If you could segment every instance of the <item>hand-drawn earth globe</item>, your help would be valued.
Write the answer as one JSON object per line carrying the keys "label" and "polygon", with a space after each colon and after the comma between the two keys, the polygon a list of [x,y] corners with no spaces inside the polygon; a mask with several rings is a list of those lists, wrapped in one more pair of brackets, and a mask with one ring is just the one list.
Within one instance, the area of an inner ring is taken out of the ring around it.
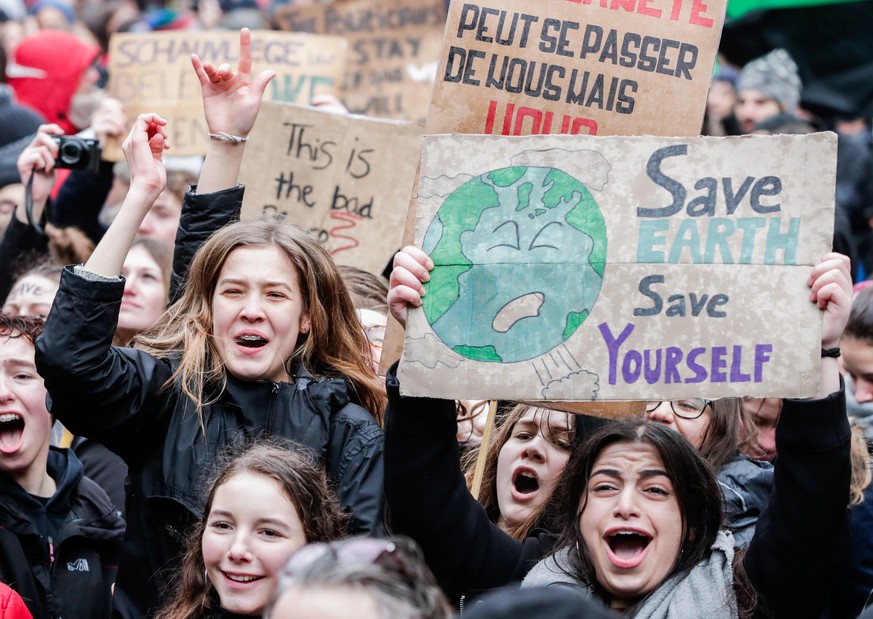
{"label": "hand-drawn earth globe", "polygon": [[442,342],[462,356],[476,361],[515,362],[536,358],[566,341],[588,317],[602,286],[607,244],[606,229],[601,211],[585,185],[561,170],[549,167],[512,166],[487,172],[464,183],[448,195],[426,231],[423,247],[435,263],[422,305],[428,322]]}

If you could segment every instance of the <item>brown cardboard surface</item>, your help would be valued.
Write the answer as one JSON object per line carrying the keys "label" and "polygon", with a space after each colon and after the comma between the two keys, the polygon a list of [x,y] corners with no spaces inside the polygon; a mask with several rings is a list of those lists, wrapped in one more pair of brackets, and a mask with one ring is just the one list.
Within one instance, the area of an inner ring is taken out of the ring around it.
{"label": "brown cardboard surface", "polygon": [[513,137],[450,135],[424,136],[416,219],[416,242],[436,263],[420,309],[410,309],[399,376],[405,394],[466,399],[551,400],[661,400],[689,397],[755,396],[810,397],[818,392],[821,313],[809,299],[807,281],[812,265],[832,247],[836,136],[825,133],[802,136],[691,138],[554,136]]}
{"label": "brown cardboard surface", "polygon": [[[203,114],[200,86],[191,64],[190,55],[196,52],[203,61],[217,65],[228,62],[234,69],[238,61],[239,47],[239,34],[235,32],[180,32],[116,33],[110,40],[109,94],[121,100],[128,118],[132,119],[142,112],[155,112],[167,118],[169,139],[173,155],[205,155],[208,132]],[[252,76],[266,69],[273,69],[277,74],[265,91],[265,99],[307,104],[314,95],[337,92],[345,70],[347,43],[343,38],[272,31],[252,31]]]}
{"label": "brown cardboard surface", "polygon": [[598,135],[693,135],[700,132],[705,101],[723,23],[726,1],[718,0],[548,0],[532,3],[526,0],[454,0],[450,6],[435,90],[427,122],[427,133],[476,133],[514,135],[560,133]]}
{"label": "brown cardboard surface", "polygon": [[341,98],[351,112],[378,117],[424,122],[430,102],[437,64],[442,44],[446,13],[444,0],[393,0],[388,4],[375,0],[352,0],[343,2],[305,6],[287,6],[277,9],[276,18],[281,28],[294,32],[305,32],[346,37],[349,42],[349,63]]}
{"label": "brown cardboard surface", "polygon": [[240,174],[240,182],[246,185],[242,217],[255,217],[265,213],[282,213],[295,223],[317,235],[337,262],[356,266],[379,274],[401,245],[409,197],[415,178],[422,128],[409,123],[333,114],[304,107],[264,101],[250,138]]}

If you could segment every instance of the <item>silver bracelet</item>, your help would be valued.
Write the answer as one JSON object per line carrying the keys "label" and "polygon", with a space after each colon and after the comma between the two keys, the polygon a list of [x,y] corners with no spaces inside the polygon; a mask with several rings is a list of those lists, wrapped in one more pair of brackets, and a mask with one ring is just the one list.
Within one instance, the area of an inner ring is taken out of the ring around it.
{"label": "silver bracelet", "polygon": [[214,140],[235,143],[243,143],[248,140],[248,136],[238,136],[223,132],[218,133],[208,133],[208,137]]}

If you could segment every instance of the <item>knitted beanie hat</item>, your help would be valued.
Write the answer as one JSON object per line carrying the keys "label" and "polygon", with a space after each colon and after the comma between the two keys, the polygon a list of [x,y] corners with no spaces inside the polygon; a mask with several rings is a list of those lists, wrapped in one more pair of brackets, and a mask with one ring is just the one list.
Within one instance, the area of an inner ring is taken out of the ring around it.
{"label": "knitted beanie hat", "polygon": [[69,120],[68,114],[71,101],[78,88],[82,75],[101,52],[97,46],[84,43],[71,33],[57,30],[44,30],[23,39],[15,51],[14,58],[7,67],[8,81],[15,91],[19,102],[38,111],[50,122],[59,124],[66,133],[74,133],[78,130]]}
{"label": "knitted beanie hat", "polygon": [[802,85],[798,72],[798,67],[786,50],[782,49],[776,49],[767,54],[752,61],[743,68],[738,78],[737,91],[750,90],[756,90],[771,98],[781,105],[785,112],[793,113],[799,104]]}

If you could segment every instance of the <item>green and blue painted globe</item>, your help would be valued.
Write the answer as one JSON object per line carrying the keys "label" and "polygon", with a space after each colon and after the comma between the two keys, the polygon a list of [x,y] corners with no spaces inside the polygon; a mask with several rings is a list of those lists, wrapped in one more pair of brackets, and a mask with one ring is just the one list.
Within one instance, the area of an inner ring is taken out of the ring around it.
{"label": "green and blue painted globe", "polygon": [[425,233],[423,248],[435,262],[423,301],[423,311],[434,332],[446,345],[464,357],[478,361],[515,362],[536,358],[565,342],[586,320],[602,287],[607,241],[605,222],[600,209],[584,184],[562,171],[551,167],[514,166],[491,171],[469,180],[448,195]]}

